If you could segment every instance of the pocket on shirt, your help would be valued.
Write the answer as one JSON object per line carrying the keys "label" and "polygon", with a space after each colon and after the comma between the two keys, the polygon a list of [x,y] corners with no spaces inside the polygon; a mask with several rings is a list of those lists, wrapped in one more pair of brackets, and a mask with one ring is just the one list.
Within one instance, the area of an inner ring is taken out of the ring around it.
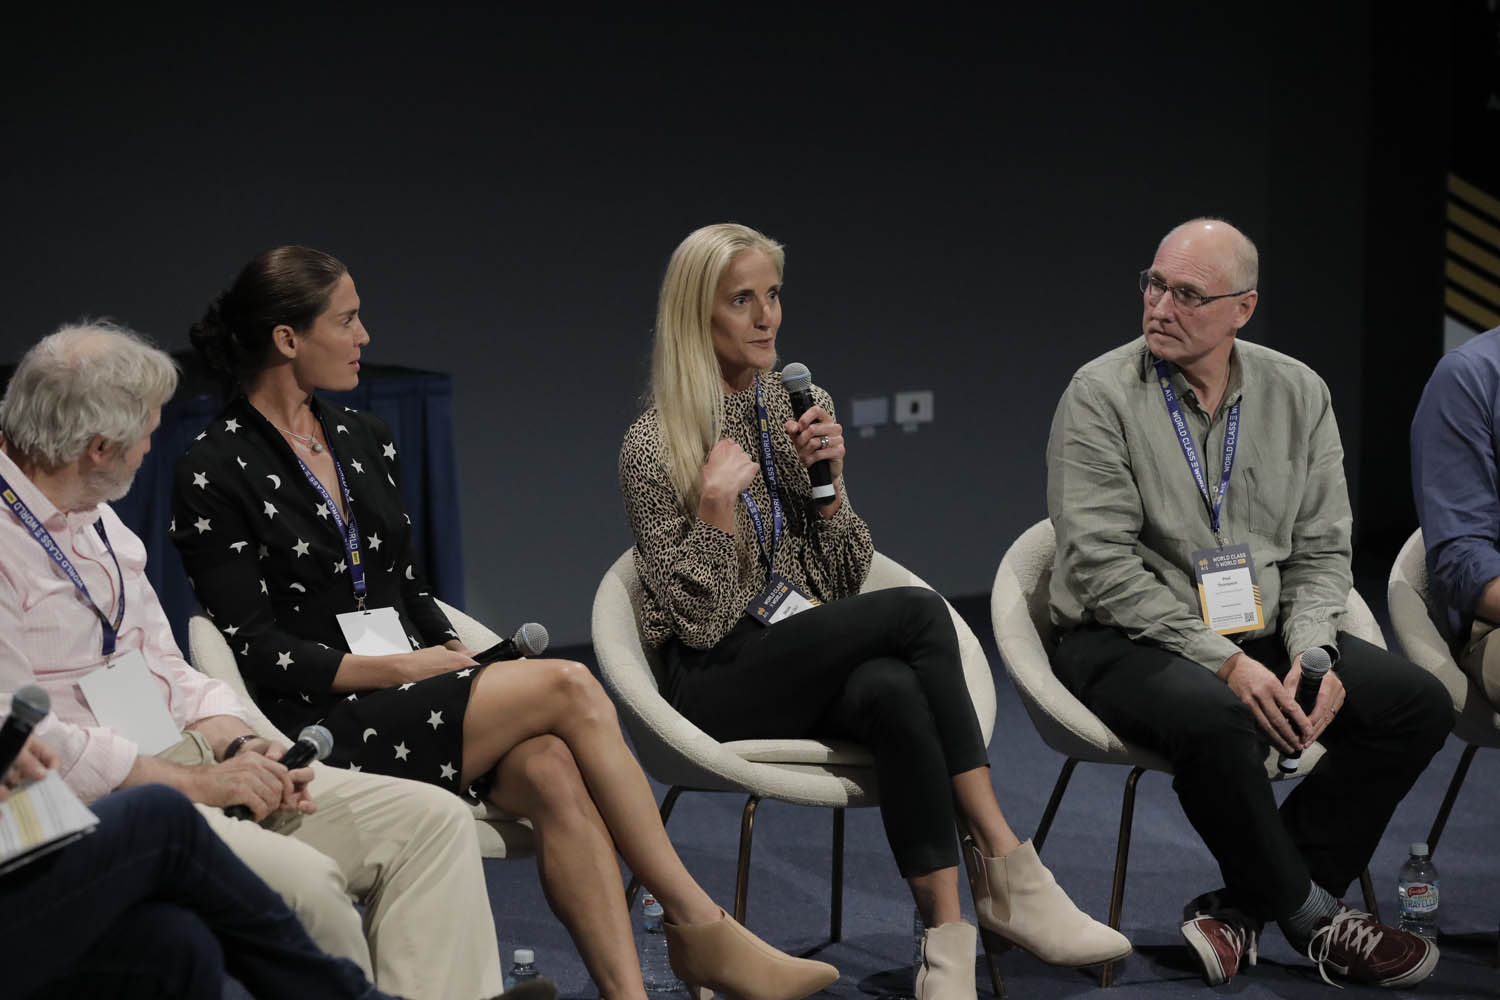
{"label": "pocket on shirt", "polygon": [[1252,533],[1268,539],[1288,541],[1297,506],[1294,498],[1301,495],[1302,483],[1295,481],[1296,473],[1290,461],[1261,461],[1247,470],[1250,498],[1249,520]]}

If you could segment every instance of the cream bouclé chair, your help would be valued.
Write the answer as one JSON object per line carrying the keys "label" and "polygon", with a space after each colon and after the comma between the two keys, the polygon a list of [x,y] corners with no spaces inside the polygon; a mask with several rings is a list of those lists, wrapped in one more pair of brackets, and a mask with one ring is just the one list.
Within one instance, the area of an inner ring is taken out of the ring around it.
{"label": "cream boucl\u00e9 chair", "polygon": [[[741,823],[734,916],[743,923],[746,915],[750,856],[756,806],[762,798],[833,809],[833,859],[830,932],[833,941],[841,938],[844,809],[878,805],[873,757],[864,747],[845,742],[808,739],[755,739],[720,743],[674,710],[659,693],[653,666],[654,655],[643,648],[637,623],[642,590],[631,550],[626,550],[605,573],[594,599],[592,634],[602,679],[615,701],[645,772],[670,787],[660,807],[664,824],[681,793],[688,790],[738,793],[747,796]],[[958,635],[965,676],[987,746],[992,735],[996,705],[994,679],[982,648],[968,626],[949,606]],[[887,557],[875,553],[863,591],[902,586],[927,586],[923,581]],[[1005,996],[996,958],[1001,949],[986,941],[986,955],[995,996]]]}
{"label": "cream boucl\u00e9 chair", "polygon": [[[1033,840],[1039,854],[1074,770],[1080,762],[1120,764],[1132,767],[1126,780],[1119,829],[1109,919],[1110,926],[1119,930],[1137,781],[1148,770],[1172,773],[1166,758],[1123,741],[1073,695],[1054,674],[1051,659],[1054,646],[1048,594],[1055,552],[1055,539],[1051,522],[1046,519],[1032,526],[1013,543],[999,565],[991,595],[992,618],[998,650],[1030,716],[1044,742],[1066,758]],[[1343,621],[1345,631],[1385,648],[1385,643],[1372,612],[1355,590],[1351,590]],[[1303,752],[1296,778],[1309,772],[1323,753],[1320,743]],[[1368,870],[1360,877],[1367,909],[1379,917]],[[1112,962],[1101,972],[1101,986],[1113,984],[1115,968]],[[1269,778],[1279,779],[1273,750],[1266,759]]]}
{"label": "cream boucl\u00e9 chair", "polygon": [[[270,722],[251,698],[232,651],[222,635],[209,618],[200,612],[192,616],[189,623],[189,659],[197,669],[230,685],[236,692],[246,707],[252,729],[262,737],[291,744],[292,740]],[[534,837],[528,822],[487,805],[474,805],[481,854],[486,857],[499,858],[527,857],[534,853]],[[500,642],[499,636],[469,616],[439,601],[460,639],[471,649],[482,650]]]}
{"label": "cream boucl\u00e9 chair", "polygon": [[1396,636],[1407,658],[1436,676],[1449,690],[1455,714],[1454,734],[1466,745],[1427,839],[1430,850],[1435,853],[1439,839],[1476,752],[1480,747],[1500,747],[1500,715],[1487,698],[1481,686],[1462,670],[1455,661],[1435,621],[1429,593],[1425,549],[1422,533],[1419,529],[1409,537],[1397,556],[1388,580],[1388,604]]}

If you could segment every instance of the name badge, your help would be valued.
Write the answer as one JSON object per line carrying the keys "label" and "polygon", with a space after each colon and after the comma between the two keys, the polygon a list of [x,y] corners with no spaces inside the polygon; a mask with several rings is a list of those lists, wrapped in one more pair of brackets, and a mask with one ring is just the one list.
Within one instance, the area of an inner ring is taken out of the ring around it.
{"label": "name badge", "polygon": [[398,615],[392,606],[339,614],[335,617],[345,637],[349,651],[357,655],[377,656],[411,652],[411,643],[403,628]]}
{"label": "name badge", "polygon": [[132,649],[104,667],[82,678],[79,685],[91,710],[101,724],[136,744],[141,755],[154,756],[178,742],[182,735],[167,706],[160,683],[150,672],[140,651]]}
{"label": "name badge", "polygon": [[1196,551],[1192,554],[1203,619],[1216,632],[1226,635],[1263,628],[1265,622],[1260,593],[1249,545],[1240,544],[1226,547]]}
{"label": "name badge", "polygon": [[803,594],[781,576],[773,573],[767,586],[749,605],[747,612],[751,617],[765,625],[772,625],[810,608],[819,606],[820,602]]}

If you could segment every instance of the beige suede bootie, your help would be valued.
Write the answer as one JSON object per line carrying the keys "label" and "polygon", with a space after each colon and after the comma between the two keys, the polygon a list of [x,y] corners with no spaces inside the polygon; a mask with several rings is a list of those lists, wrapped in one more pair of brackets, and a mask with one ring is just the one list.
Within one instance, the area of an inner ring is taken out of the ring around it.
{"label": "beige suede bootie", "polygon": [[975,926],[962,922],[951,922],[925,930],[922,945],[922,962],[915,979],[915,1000],[977,1000],[975,981],[975,969],[977,950],[977,932]]}
{"label": "beige suede bootie", "polygon": [[1072,967],[1102,963],[1122,958],[1133,950],[1124,935],[1080,911],[1059,886],[1028,840],[1001,858],[984,857],[971,840],[964,845],[970,856],[976,909],[980,926],[1019,946],[1049,964]]}
{"label": "beige suede bootie", "polygon": [[709,1000],[716,991],[736,1000],[799,1000],[830,985],[838,979],[838,969],[826,963],[789,956],[761,940],[725,913],[720,920],[703,923],[678,925],[663,921],[671,968],[696,1000]]}

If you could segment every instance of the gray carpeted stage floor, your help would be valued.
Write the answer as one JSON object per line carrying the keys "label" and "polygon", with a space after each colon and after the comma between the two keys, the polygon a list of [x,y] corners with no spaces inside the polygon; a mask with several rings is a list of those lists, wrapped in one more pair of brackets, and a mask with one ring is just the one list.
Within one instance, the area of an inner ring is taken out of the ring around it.
{"label": "gray carpeted stage floor", "polygon": [[[876,809],[848,813],[843,940],[828,943],[831,812],[764,801],[757,814],[747,925],[779,947],[831,961],[842,977],[823,997],[909,996],[913,906],[886,848]],[[1115,988],[1102,991],[1092,970],[1056,970],[1014,949],[1002,958],[1009,998],[1098,996],[1121,1000],[1205,994],[1203,982],[1188,967],[1177,928],[1181,907],[1191,896],[1221,884],[1216,868],[1184,817],[1165,775],[1148,772],[1139,785],[1122,924],[1137,951],[1124,962]],[[1500,974],[1494,964],[1500,907],[1499,811],[1500,753],[1479,752],[1434,858],[1442,877],[1442,959],[1433,977],[1410,993],[1354,989],[1344,995],[1500,997]],[[1076,773],[1045,847],[1044,859],[1080,906],[1102,920],[1107,909],[1125,768],[1082,764]],[[994,650],[988,622],[965,608],[975,632],[985,641],[996,678],[999,711],[990,756],[999,801],[1018,832],[1027,837],[1039,819],[1063,760],[1039,740]],[[502,953],[519,946],[535,948],[539,969],[556,980],[567,998],[598,995],[566,935],[545,907],[532,860],[485,862]],[[668,829],[689,869],[722,904],[731,905],[741,799],[727,795],[686,793],[677,806]],[[1383,915],[1393,920],[1396,874],[1411,841],[1425,837],[1463,748],[1452,738],[1397,812],[1371,865]],[[1332,996],[1311,966],[1271,928],[1262,940],[1260,964],[1213,993],[1249,998]],[[1382,612],[1383,581],[1361,581],[1361,592]],[[590,650],[557,651],[588,661]],[[988,978],[981,975],[980,996],[989,996]],[[1348,899],[1358,902],[1357,884]]]}

